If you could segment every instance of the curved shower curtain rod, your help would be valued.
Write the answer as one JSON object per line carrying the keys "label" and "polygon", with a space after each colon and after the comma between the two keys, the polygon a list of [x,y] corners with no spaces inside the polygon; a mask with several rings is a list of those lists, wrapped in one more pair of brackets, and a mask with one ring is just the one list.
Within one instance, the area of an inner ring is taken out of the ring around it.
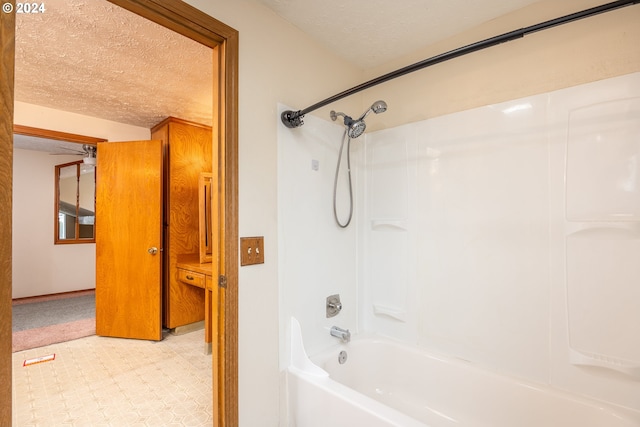
{"label": "curved shower curtain rod", "polygon": [[295,111],[289,110],[282,112],[281,119],[284,125],[289,128],[296,128],[304,124],[303,119],[305,114],[348,96],[406,74],[452,59],[490,47],[506,42],[521,38],[529,34],[588,17],[634,4],[640,3],[640,0],[619,0],[554,19],[499,35],[443,53],[378,77],[335,95],[301,110]]}

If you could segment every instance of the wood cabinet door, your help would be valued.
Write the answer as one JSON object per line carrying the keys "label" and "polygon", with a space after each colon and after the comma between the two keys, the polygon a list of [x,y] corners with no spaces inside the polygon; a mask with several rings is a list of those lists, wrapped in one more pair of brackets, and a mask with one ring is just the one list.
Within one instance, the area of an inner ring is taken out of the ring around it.
{"label": "wood cabinet door", "polygon": [[135,141],[131,142],[106,142],[98,144],[96,176],[96,333],[101,336],[156,340],[162,340],[162,197],[162,141]]}

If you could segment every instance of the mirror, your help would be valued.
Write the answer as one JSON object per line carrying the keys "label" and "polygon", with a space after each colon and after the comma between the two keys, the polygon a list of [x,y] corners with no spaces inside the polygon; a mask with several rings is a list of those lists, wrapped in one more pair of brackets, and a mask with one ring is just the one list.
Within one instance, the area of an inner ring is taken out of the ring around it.
{"label": "mirror", "polygon": [[95,243],[95,168],[91,165],[87,165],[82,160],[55,166],[56,197],[55,204],[55,209],[57,220],[57,224],[55,232],[55,243]]}
{"label": "mirror", "polygon": [[201,173],[199,179],[199,255],[200,263],[207,263],[212,262],[212,254],[213,250],[212,235],[213,237],[212,228],[211,202],[212,194],[212,173]]}

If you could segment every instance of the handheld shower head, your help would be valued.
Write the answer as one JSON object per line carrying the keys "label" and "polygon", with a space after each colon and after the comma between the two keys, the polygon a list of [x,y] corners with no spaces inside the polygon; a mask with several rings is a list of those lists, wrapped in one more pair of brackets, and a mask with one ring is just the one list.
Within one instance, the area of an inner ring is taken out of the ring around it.
{"label": "handheld shower head", "polygon": [[[353,213],[353,193],[351,175],[351,169],[350,154],[351,140],[357,138],[363,134],[366,128],[366,124],[364,118],[372,111],[377,114],[381,113],[387,110],[387,105],[384,101],[380,100],[372,104],[362,115],[359,119],[355,120],[351,117],[343,113],[331,110],[330,117],[334,122],[340,115],[344,118],[343,122],[346,128],[342,140],[338,157],[334,182],[333,203],[335,221],[341,228],[345,228],[350,224]],[[337,190],[338,180],[343,150],[346,142],[347,148],[346,150],[348,182],[349,186],[349,215],[347,220],[343,223],[339,220],[336,206],[337,204]]]}
{"label": "handheld shower head", "polygon": [[369,113],[374,112],[375,114],[379,114],[385,112],[387,109],[387,105],[385,101],[380,100],[373,103],[370,108],[365,111],[359,119],[359,120],[363,120]]}
{"label": "handheld shower head", "polygon": [[374,113],[379,114],[384,112],[387,110],[387,106],[386,102],[382,100],[377,100],[370,108]]}

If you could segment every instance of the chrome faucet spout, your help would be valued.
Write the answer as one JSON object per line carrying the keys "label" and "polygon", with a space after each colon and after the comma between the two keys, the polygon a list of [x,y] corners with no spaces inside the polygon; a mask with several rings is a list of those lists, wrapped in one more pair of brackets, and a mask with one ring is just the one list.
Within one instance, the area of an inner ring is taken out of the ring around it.
{"label": "chrome faucet spout", "polygon": [[330,331],[330,334],[335,337],[339,338],[342,342],[347,343],[351,340],[350,339],[351,335],[349,330],[347,329],[343,329],[336,326],[333,326]]}

